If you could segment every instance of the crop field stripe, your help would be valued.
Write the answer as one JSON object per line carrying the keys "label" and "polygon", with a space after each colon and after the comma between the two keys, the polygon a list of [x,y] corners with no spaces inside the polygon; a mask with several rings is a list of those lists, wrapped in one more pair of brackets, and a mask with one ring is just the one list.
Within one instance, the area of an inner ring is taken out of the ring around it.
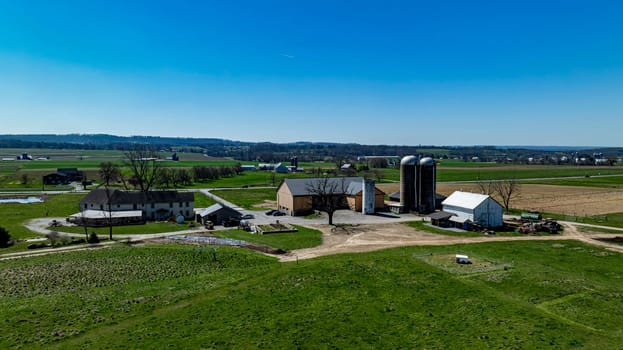
{"label": "crop field stripe", "polygon": [[467,278],[461,278],[453,274],[456,280],[463,282],[467,285],[481,289],[485,289],[496,297],[509,303],[516,304],[535,310],[542,315],[561,322],[570,326],[598,333],[604,333],[603,330],[597,329],[567,318],[551,311],[539,304],[534,304],[527,301],[523,301],[512,297],[492,287],[475,280]]}
{"label": "crop field stripe", "polygon": [[496,269],[485,271],[470,273],[460,274],[462,275],[457,275],[458,278],[466,279],[483,276],[486,275],[493,273],[505,273],[505,274],[510,272],[510,269],[506,269],[502,268],[500,269]]}
{"label": "crop field stripe", "polygon": [[547,309],[547,307],[542,303],[534,306],[542,312],[560,321],[569,325],[595,332],[601,333],[605,333],[605,331],[601,329],[597,329],[592,327],[570,319],[560,315]]}

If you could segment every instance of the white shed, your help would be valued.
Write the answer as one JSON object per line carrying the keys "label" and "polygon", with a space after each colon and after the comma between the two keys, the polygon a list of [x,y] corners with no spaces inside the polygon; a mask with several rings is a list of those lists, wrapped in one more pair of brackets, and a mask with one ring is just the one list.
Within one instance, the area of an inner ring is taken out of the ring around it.
{"label": "white shed", "polygon": [[498,227],[503,225],[503,207],[496,201],[488,195],[465,192],[459,191],[455,191],[441,203],[444,212],[454,213],[459,217],[466,218],[473,222],[481,225],[485,227]]}

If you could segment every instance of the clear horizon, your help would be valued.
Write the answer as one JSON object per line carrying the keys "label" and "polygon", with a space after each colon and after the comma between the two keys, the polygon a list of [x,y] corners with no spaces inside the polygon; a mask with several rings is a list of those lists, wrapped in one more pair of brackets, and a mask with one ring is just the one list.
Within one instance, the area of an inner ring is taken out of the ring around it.
{"label": "clear horizon", "polygon": [[204,2],[124,2],[88,3],[67,1],[18,3],[0,1],[0,116],[2,123],[0,134],[64,134],[73,133],[208,138],[281,143],[301,141],[399,145],[504,145],[591,147],[620,147],[623,127],[623,46],[623,28],[620,24],[623,3],[615,1],[481,1],[477,2],[447,1],[432,4],[418,1],[355,2],[238,2],[225,4]]}

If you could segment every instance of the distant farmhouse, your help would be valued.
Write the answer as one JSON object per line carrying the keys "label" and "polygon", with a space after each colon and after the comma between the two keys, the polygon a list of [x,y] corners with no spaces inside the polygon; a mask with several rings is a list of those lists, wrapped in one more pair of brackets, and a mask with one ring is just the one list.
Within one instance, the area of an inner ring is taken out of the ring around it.
{"label": "distant farmhouse", "polygon": [[122,216],[125,212],[124,220],[131,222],[137,221],[137,217],[141,216],[141,221],[150,220],[166,220],[172,217],[182,216],[186,219],[190,220],[194,219],[194,193],[190,192],[166,191],[132,192],[113,189],[95,189],[88,193],[80,202],[81,213],[74,215],[77,219],[88,214],[94,217],[108,216],[109,205],[112,212],[116,213],[117,216]]}
{"label": "distant farmhouse", "polygon": [[290,171],[288,167],[281,163],[260,163],[257,169],[261,171],[273,171],[276,173],[287,173]]}
{"label": "distant farmhouse", "polygon": [[79,182],[84,180],[84,172],[80,171],[76,168],[57,168],[57,172],[49,174],[43,176],[43,183],[46,185],[53,185],[68,184],[71,182],[77,181]]}
{"label": "distant farmhouse", "polygon": [[[322,178],[289,178],[284,180],[277,189],[277,200],[278,210],[293,216],[306,215],[312,212],[316,209],[314,198],[318,195],[309,189],[315,187]],[[363,177],[335,177],[328,180],[334,183],[339,195],[344,196],[343,209],[349,208],[356,211],[363,211],[366,200],[364,197],[364,187],[367,181],[374,193],[369,199],[372,211],[376,211],[384,209],[384,197],[385,193],[374,186],[374,182],[370,180],[365,181]]]}

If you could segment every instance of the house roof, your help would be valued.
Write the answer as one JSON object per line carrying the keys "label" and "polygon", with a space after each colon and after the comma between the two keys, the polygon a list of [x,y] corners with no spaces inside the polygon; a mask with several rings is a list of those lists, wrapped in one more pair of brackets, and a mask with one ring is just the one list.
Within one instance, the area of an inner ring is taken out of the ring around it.
{"label": "house roof", "polygon": [[[336,189],[336,193],[341,193],[343,190],[345,194],[354,195],[362,190],[363,177],[335,177],[331,178],[328,178],[328,189],[332,188]],[[293,196],[307,196],[312,195],[315,193],[309,192],[309,187],[317,187],[319,182],[325,178],[286,178],[281,185],[286,185],[290,190]]]}
{"label": "house roof", "polygon": [[190,192],[166,191],[133,192],[127,191],[123,191],[116,189],[94,189],[83,198],[80,203],[90,203],[103,205],[107,205],[110,197],[110,205],[123,204],[163,203],[176,202],[194,202],[194,194]]}
{"label": "house roof", "polygon": [[442,202],[442,205],[454,206],[469,209],[474,209],[478,207],[478,206],[491,197],[487,195],[460,191],[455,191]]}
{"label": "house roof", "polygon": [[44,178],[55,176],[67,178],[69,177],[66,173],[58,172],[54,172],[56,173],[51,173],[44,175]]}

